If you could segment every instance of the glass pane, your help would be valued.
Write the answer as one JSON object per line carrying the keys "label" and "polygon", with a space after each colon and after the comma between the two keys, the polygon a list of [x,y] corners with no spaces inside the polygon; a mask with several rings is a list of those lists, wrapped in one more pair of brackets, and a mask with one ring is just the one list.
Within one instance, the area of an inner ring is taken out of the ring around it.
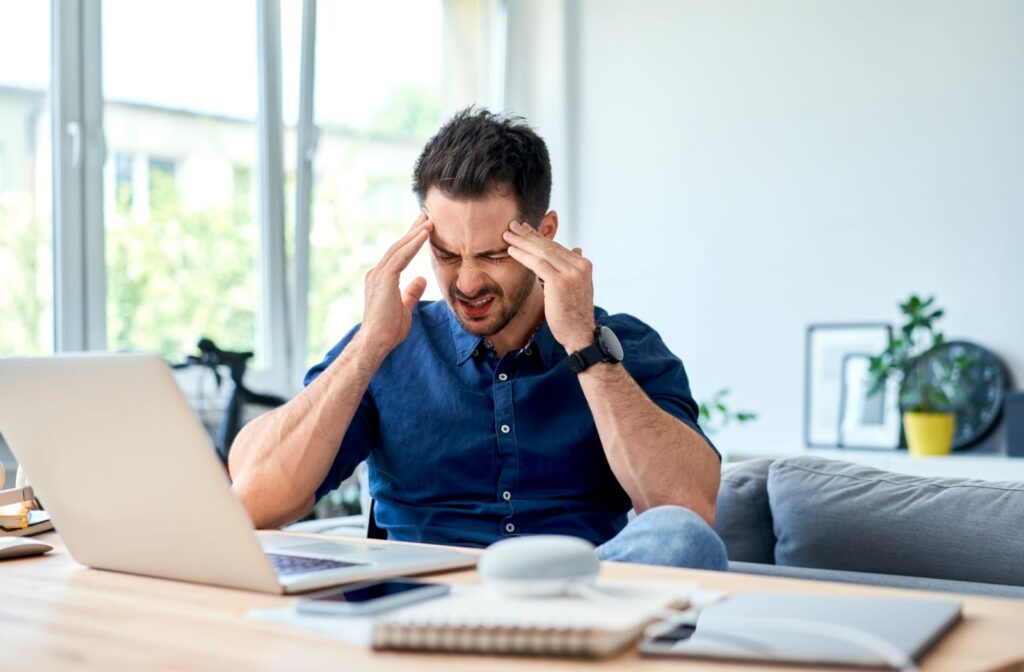
{"label": "glass pane", "polygon": [[0,317],[0,356],[50,353],[53,348],[53,296],[51,190],[52,171],[49,85],[50,81],[50,4],[46,2],[20,2],[16,0],[0,0]]}
{"label": "glass pane", "polygon": [[141,3],[130,0],[105,0],[103,7],[103,45],[104,119],[108,154],[105,169],[105,192],[108,344],[111,349],[152,350],[174,359],[193,350],[198,337],[205,334],[225,349],[252,350],[255,346],[260,299],[257,264],[260,240],[254,202],[257,153],[255,122],[258,107],[255,4],[246,0],[182,0],[172,3]]}
{"label": "glass pane", "polygon": [[[411,189],[412,168],[425,142],[436,132],[441,121],[454,110],[472,103],[479,79],[478,11],[482,3],[446,2],[442,0],[381,0],[371,3],[346,0],[318,2],[316,62],[315,120],[320,132],[313,188],[307,361],[319,361],[326,350],[362,318],[364,276],[394,240],[411,225],[419,210]],[[408,273],[432,277],[428,258],[421,254],[410,267]],[[440,297],[431,283],[426,299]]]}

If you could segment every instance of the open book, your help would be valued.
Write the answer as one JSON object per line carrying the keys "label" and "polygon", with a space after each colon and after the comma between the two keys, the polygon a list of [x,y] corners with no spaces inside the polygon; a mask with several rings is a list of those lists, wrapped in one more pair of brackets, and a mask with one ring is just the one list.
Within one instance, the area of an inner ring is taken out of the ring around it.
{"label": "open book", "polygon": [[377,620],[373,633],[373,645],[375,649],[421,650],[497,654],[520,654],[595,657],[609,656],[636,641],[646,626],[658,619],[660,612],[672,608],[683,608],[697,585],[690,583],[647,582],[601,582],[581,596],[546,597],[507,597],[482,587],[406,608]]}

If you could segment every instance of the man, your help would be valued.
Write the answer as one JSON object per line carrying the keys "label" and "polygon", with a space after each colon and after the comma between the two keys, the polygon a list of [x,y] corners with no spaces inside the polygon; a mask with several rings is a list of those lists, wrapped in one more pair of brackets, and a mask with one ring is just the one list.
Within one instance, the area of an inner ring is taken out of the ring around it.
{"label": "man", "polygon": [[[551,169],[545,142],[520,120],[470,109],[457,114],[426,145],[415,167],[414,189],[423,207],[418,220],[366,276],[364,319],[307,374],[305,390],[286,405],[253,421],[242,430],[229,454],[233,486],[259,528],[295,521],[367,459],[377,524],[393,539],[482,546],[509,536],[540,533],[570,534],[593,541],[604,559],[725,569],[725,547],[712,529],[721,458],[699,430],[684,368],[652,329],[630,315],[610,315],[594,306],[590,260],[554,242],[559,221],[549,206]],[[417,277],[402,291],[398,276],[425,243],[431,247],[434,272],[447,301],[420,302],[427,280]],[[639,515],[627,525],[630,507]]]}

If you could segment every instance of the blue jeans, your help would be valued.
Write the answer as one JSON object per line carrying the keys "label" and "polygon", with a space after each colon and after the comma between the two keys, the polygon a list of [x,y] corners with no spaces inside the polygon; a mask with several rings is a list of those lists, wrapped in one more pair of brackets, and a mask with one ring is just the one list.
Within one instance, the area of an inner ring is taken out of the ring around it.
{"label": "blue jeans", "polygon": [[598,547],[599,557],[603,560],[723,571],[727,570],[728,564],[724,543],[704,519],[694,512],[683,507],[666,505],[653,508],[640,514],[613,538]]}

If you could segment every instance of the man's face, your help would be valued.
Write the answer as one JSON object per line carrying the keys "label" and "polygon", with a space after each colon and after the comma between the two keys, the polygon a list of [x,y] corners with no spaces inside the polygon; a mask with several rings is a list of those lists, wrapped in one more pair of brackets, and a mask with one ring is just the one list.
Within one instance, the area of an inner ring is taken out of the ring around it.
{"label": "man's face", "polygon": [[439,285],[456,317],[469,333],[482,336],[491,336],[502,331],[522,309],[537,281],[535,274],[508,256],[508,245],[502,237],[510,222],[519,218],[517,202],[513,196],[496,192],[484,198],[469,200],[452,200],[435,188],[427,190],[424,207],[434,226],[430,239],[432,262]]}

